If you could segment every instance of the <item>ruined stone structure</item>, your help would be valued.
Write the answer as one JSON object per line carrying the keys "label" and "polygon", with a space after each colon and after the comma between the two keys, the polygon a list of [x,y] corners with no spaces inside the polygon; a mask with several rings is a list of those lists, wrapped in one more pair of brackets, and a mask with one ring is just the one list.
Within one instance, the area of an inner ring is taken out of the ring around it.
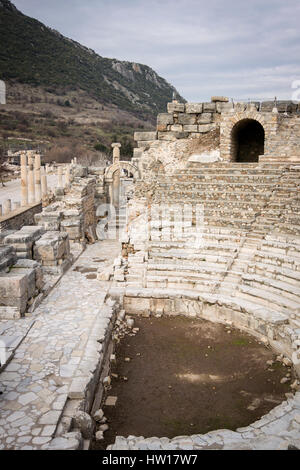
{"label": "ruined stone structure", "polygon": [[[135,132],[138,145],[134,152],[134,160],[142,176],[135,186],[134,198],[129,203],[127,230],[123,234],[123,246],[122,255],[115,264],[114,286],[110,291],[111,295],[122,299],[124,310],[131,315],[147,312],[160,315],[180,314],[233,325],[252,334],[288,358],[300,374],[299,257],[300,243],[299,204],[300,162],[300,121],[297,104],[289,103],[266,103],[232,104],[224,97],[213,97],[211,103],[169,103],[167,113],[158,115],[156,132]],[[224,431],[182,438],[155,440],[158,449],[201,449],[212,443],[220,443],[222,448],[253,448],[276,441],[278,426],[287,429],[298,428],[292,417],[299,407],[299,392],[296,398],[281,406],[252,425],[229,434]],[[130,437],[118,439],[111,449],[149,449],[154,440]],[[300,426],[293,435],[298,444]],[[288,420],[286,416],[287,409],[293,410]],[[284,449],[286,436],[280,443]]]}
{"label": "ruined stone structure", "polygon": [[[299,203],[300,163],[300,122],[297,105],[288,102],[233,104],[223,97],[213,97],[210,103],[169,103],[167,113],[159,114],[156,132],[135,132],[137,145],[131,162],[121,161],[119,144],[113,144],[113,164],[106,168],[84,168],[73,161],[65,173],[65,185],[61,169],[53,201],[35,216],[35,223],[0,233],[0,335],[7,347],[9,358],[1,364],[0,387],[3,386],[0,449],[88,449],[97,423],[106,422],[100,409],[110,382],[110,362],[114,360],[112,329],[117,318],[120,323],[126,315],[144,314],[171,315],[180,314],[235,326],[250,333],[275,350],[300,374],[300,238]],[[235,431],[221,430],[202,435],[169,438],[118,437],[110,449],[197,449],[214,448],[237,449],[287,449],[289,445],[300,447],[299,421],[300,401],[299,382],[295,382],[287,400],[257,422]],[[39,196],[32,179],[33,165],[31,160],[28,173],[22,172],[22,200],[25,207],[33,192]],[[108,227],[112,211],[120,231],[120,241],[104,239],[119,234]],[[96,242],[96,226],[101,227],[101,241]],[[90,269],[97,273],[90,277],[83,275]],[[122,211],[125,207],[127,213],[121,224]]]}

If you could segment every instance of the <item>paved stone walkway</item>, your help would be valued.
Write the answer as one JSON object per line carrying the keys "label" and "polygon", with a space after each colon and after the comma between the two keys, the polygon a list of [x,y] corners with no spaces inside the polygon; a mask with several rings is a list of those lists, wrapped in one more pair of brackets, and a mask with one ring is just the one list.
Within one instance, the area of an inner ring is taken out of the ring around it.
{"label": "paved stone walkway", "polygon": [[88,382],[99,358],[102,345],[96,340],[104,334],[111,318],[111,312],[104,303],[108,285],[91,278],[91,272],[84,272],[90,269],[108,266],[119,253],[119,243],[106,240],[89,246],[34,313],[34,323],[24,340],[18,348],[12,360],[0,375],[0,389],[4,392],[0,397],[0,449],[46,449],[54,434],[74,380],[80,381],[84,384]]}
{"label": "paved stone walkway", "polygon": [[[6,199],[10,199],[13,201],[11,202],[16,202],[21,201],[21,181],[20,179],[16,179],[8,182],[5,182],[5,186],[3,187],[0,183],[0,204],[3,204]],[[52,175],[47,175],[47,184],[49,189],[54,189],[57,185],[58,180],[58,176],[54,174],[50,174]]]}

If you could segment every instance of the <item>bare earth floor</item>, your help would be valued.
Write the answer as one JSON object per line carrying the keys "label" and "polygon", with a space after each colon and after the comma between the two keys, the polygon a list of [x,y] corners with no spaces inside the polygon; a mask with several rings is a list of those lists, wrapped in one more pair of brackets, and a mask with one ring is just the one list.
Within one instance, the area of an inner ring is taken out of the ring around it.
{"label": "bare earth floor", "polygon": [[[202,434],[215,429],[232,429],[249,425],[286,399],[285,393],[290,392],[289,382],[281,385],[280,380],[292,371],[276,360],[276,355],[269,349],[247,334],[220,324],[215,324],[202,320],[194,320],[182,317],[160,318],[149,318],[136,317],[134,326],[141,328],[136,336],[126,336],[116,349],[117,362],[112,372],[119,376],[113,380],[109,394],[118,397],[116,406],[104,406],[104,413],[108,420],[109,429],[105,434],[105,442],[95,444],[94,449],[103,449],[114,441],[116,436],[172,437],[181,435]],[[266,362],[271,360],[275,360],[271,366]],[[124,358],[131,358],[128,363]]]}

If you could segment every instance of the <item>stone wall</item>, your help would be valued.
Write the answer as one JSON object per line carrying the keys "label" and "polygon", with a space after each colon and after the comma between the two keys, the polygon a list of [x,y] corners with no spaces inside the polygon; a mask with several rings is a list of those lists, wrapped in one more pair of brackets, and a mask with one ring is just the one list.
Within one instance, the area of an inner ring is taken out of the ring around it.
{"label": "stone wall", "polygon": [[34,225],[34,215],[42,211],[42,205],[43,204],[39,203],[25,208],[21,208],[16,211],[12,212],[6,216],[0,217],[0,233],[9,230],[17,230],[26,225]]}
{"label": "stone wall", "polygon": [[68,233],[70,241],[74,243],[83,243],[87,240],[93,242],[96,238],[96,215],[95,196],[97,185],[97,179],[93,176],[88,176],[88,168],[78,167],[74,169],[74,173],[71,186],[65,189],[59,197],[56,197],[56,201],[43,209],[43,211],[35,216],[36,223],[42,226],[47,230],[62,231]]}
{"label": "stone wall", "polygon": [[211,148],[220,148],[220,160],[227,161],[235,161],[235,143],[233,137],[233,131],[236,125],[244,120],[254,120],[261,124],[265,136],[264,153],[260,160],[265,162],[280,161],[296,161],[300,159],[300,124],[299,105],[285,101],[277,102],[276,108],[273,102],[229,103],[228,98],[222,97],[212,97],[211,102],[199,103],[168,103],[167,113],[158,114],[156,131],[146,132],[135,132],[134,137],[138,147],[134,149],[133,162],[139,169],[142,175],[146,175],[148,170],[162,165],[164,171],[168,165],[167,172],[171,173],[178,169],[183,168],[191,154],[189,150],[193,148],[191,141],[198,141],[200,147],[209,134],[218,131],[220,134],[217,145],[213,146],[209,140],[202,150],[211,150]]}

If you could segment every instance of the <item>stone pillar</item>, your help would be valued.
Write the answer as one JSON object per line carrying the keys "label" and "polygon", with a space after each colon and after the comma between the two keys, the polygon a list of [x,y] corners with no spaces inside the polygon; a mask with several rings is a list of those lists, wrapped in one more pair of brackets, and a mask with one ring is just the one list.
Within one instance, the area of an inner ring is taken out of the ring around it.
{"label": "stone pillar", "polygon": [[[34,177],[34,173],[33,164],[31,163],[29,164],[28,177],[28,200],[29,204],[34,204],[35,202],[35,190]],[[28,160],[32,162],[32,159],[30,159]]]}
{"label": "stone pillar", "polygon": [[13,209],[14,211],[19,209],[20,207],[20,202],[13,202]]}
{"label": "stone pillar", "polygon": [[8,215],[11,211],[11,199],[8,199],[4,201],[3,206],[3,215]]}
{"label": "stone pillar", "polygon": [[41,190],[42,198],[46,197],[48,193],[47,182],[47,174],[46,176],[47,169],[46,172],[44,167],[42,167],[41,170]]}
{"label": "stone pillar", "polygon": [[59,166],[58,169],[58,188],[63,188],[62,170],[62,166]]}
{"label": "stone pillar", "polygon": [[2,217],[2,205],[0,205],[0,217]]}
{"label": "stone pillar", "polygon": [[28,159],[28,163],[29,167],[32,163],[32,165],[34,164],[34,160],[33,153],[32,151],[27,151]]}
{"label": "stone pillar", "polygon": [[65,186],[69,186],[71,182],[70,165],[68,164],[65,169]]}
{"label": "stone pillar", "polygon": [[120,150],[121,144],[119,143],[112,143],[111,145],[113,149],[113,164],[116,163],[118,163],[120,160]]}
{"label": "stone pillar", "polygon": [[36,154],[35,157],[34,167],[35,171],[35,199],[38,204],[41,200],[41,169],[40,171],[41,165],[41,159],[39,154]]}
{"label": "stone pillar", "polygon": [[21,154],[21,203],[22,207],[27,206],[28,204],[28,184],[27,165],[27,158],[26,154]]}

